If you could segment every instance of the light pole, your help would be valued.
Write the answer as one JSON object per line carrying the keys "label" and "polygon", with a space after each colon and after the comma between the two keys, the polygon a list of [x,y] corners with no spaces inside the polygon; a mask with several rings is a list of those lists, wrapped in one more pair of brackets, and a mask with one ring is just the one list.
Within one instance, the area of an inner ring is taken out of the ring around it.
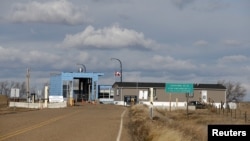
{"label": "light pole", "polygon": [[[79,95],[81,96],[82,100],[83,103],[83,98],[84,88],[84,84],[82,83],[84,83],[82,78],[79,78],[79,82],[78,86],[79,90]],[[84,64],[80,64],[78,63],[75,65],[81,65],[83,67],[85,74],[86,72],[86,68]],[[83,91],[80,89],[83,88]],[[83,93],[82,94],[82,92],[83,92]]]}
{"label": "light pole", "polygon": [[122,64],[121,60],[120,60],[116,58],[111,58],[111,60],[117,60],[120,64],[120,71],[121,75],[120,78],[120,82],[122,82]]}
{"label": "light pole", "polygon": [[85,74],[86,72],[86,68],[84,64],[78,64],[80,63],[76,64],[77,65],[81,65],[83,67]]}

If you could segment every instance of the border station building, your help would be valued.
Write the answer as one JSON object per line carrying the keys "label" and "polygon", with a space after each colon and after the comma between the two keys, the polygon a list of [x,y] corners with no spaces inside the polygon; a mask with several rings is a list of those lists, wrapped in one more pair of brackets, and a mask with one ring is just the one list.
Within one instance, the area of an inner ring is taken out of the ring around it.
{"label": "border station building", "polygon": [[102,73],[96,73],[76,72],[63,72],[59,73],[51,74],[50,78],[49,97],[49,102],[57,102],[68,101],[68,100],[72,102],[73,100],[78,101],[83,101],[81,100],[88,101],[94,101],[98,99],[99,86],[98,81],[99,77],[105,75]]}

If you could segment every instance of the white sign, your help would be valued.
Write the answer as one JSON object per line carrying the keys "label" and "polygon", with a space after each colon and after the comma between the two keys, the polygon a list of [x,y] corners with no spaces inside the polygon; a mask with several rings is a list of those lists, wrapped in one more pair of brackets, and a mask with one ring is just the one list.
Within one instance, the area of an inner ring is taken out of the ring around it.
{"label": "white sign", "polygon": [[141,89],[139,92],[139,99],[143,99],[143,91]]}
{"label": "white sign", "polygon": [[236,109],[237,108],[237,104],[233,102],[229,102],[228,104],[230,109]]}
{"label": "white sign", "polygon": [[206,104],[207,100],[207,91],[206,90],[202,90],[201,92],[202,102],[205,102]]}
{"label": "white sign", "polygon": [[49,102],[63,102],[64,100],[63,101],[63,96],[49,96]]}
{"label": "white sign", "polygon": [[11,95],[9,95],[13,98],[19,98],[19,89],[15,88],[11,88]]}

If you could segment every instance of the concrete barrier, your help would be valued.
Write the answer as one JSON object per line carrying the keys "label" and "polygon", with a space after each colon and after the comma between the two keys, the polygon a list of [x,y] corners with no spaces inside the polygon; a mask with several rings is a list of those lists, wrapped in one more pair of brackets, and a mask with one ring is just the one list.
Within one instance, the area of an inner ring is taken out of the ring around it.
{"label": "concrete barrier", "polygon": [[48,104],[48,108],[63,108],[67,107],[67,102],[65,101],[61,102],[55,103],[50,103]]}
{"label": "concrete barrier", "polygon": [[[15,107],[24,108],[28,108],[41,109],[46,108],[45,105],[46,107],[45,103],[35,103],[19,102],[9,102],[9,107]],[[47,108],[63,108],[67,107],[67,102],[63,101],[65,102],[52,103],[48,103],[47,105]]]}
{"label": "concrete barrier", "polygon": [[114,104],[114,99],[104,98],[100,98],[99,101],[100,103],[107,104]]}
{"label": "concrete barrier", "polygon": [[40,107],[38,106],[42,106],[38,104],[40,103],[34,103],[20,102],[9,102],[9,107],[13,107],[26,108],[32,108],[39,109]]}

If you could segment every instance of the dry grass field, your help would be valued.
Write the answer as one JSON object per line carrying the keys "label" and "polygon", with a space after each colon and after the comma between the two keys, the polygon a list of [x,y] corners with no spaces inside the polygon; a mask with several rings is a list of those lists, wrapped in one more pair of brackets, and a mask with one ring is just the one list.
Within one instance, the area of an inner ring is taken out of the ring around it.
{"label": "dry grass field", "polygon": [[[207,109],[199,109],[187,112],[186,110],[182,110],[170,111],[165,109],[155,108],[153,112],[153,118],[151,118],[148,106],[144,105],[138,105],[131,107],[129,111],[130,117],[129,128],[134,141],[194,141],[207,141],[207,125],[212,124],[250,124],[250,103],[240,103],[238,111],[241,111],[242,115],[241,117],[237,115],[236,119],[235,116],[234,111],[228,113],[220,111],[220,112],[216,109],[209,108]],[[244,118],[244,113],[246,113],[242,111],[248,111],[248,119],[246,122]]]}

